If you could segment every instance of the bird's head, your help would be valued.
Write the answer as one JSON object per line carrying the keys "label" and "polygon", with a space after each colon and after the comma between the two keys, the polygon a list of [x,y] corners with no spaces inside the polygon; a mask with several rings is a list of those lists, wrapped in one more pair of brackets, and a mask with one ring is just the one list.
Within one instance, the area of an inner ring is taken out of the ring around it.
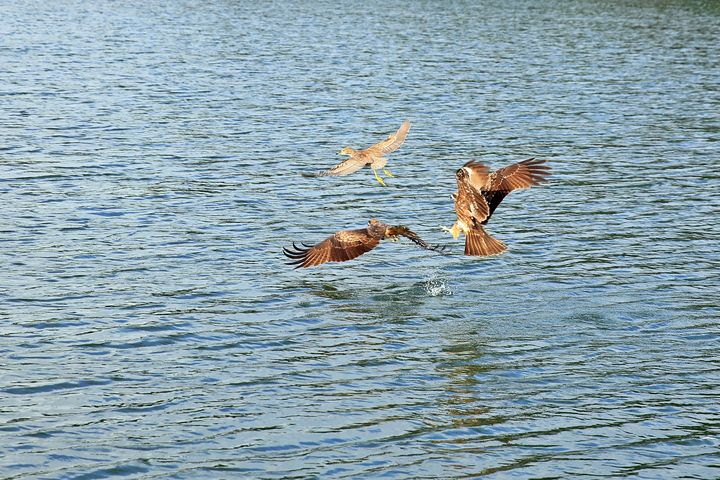
{"label": "bird's head", "polygon": [[353,148],[349,147],[345,147],[339,151],[338,154],[341,155],[347,155],[352,156],[355,152],[355,150]]}
{"label": "bird's head", "polygon": [[460,180],[464,180],[468,178],[468,172],[466,168],[461,168],[456,171],[456,179],[460,181]]}
{"label": "bird's head", "polygon": [[388,226],[384,224],[373,218],[368,221],[368,227],[367,229],[371,236],[382,238],[385,236],[385,231]]}

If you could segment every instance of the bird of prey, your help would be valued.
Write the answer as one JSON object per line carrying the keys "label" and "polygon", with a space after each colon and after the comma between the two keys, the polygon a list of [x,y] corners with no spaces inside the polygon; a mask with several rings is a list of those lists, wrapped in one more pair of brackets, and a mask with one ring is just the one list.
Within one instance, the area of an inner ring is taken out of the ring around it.
{"label": "bird of prey", "polygon": [[311,176],[343,176],[351,174],[366,166],[370,166],[377,181],[384,186],[386,185],[383,179],[378,175],[377,170],[381,168],[387,176],[391,177],[395,176],[385,168],[388,160],[385,156],[399,148],[404,142],[410,128],[410,122],[405,120],[397,131],[382,141],[366,149],[357,150],[350,147],[343,148],[339,153],[341,155],[349,155],[349,158],[330,169]]}
{"label": "bird of prey", "polygon": [[489,168],[481,163],[473,161],[468,162],[456,171],[457,193],[452,194],[458,219],[451,228],[441,227],[452,235],[456,240],[461,232],[465,234],[465,255],[478,256],[498,255],[507,249],[506,245],[489,234],[483,229],[497,207],[510,192],[539,185],[548,179],[550,167],[545,165],[545,161],[532,158],[498,169],[490,174]]}
{"label": "bird of prey", "polygon": [[293,249],[283,248],[284,254],[291,259],[288,265],[296,265],[295,269],[316,266],[328,262],[341,262],[353,259],[375,248],[384,239],[396,240],[401,236],[406,237],[424,249],[440,251],[444,248],[427,244],[416,234],[404,226],[390,226],[372,218],[368,223],[367,228],[352,230],[341,230],[313,246],[302,244],[303,248],[293,244]]}

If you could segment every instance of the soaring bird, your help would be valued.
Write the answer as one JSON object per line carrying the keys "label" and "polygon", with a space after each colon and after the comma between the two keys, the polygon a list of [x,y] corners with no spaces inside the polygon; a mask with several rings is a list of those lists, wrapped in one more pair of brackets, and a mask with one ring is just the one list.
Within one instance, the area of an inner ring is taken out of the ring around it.
{"label": "soaring bird", "polygon": [[377,181],[384,186],[386,185],[383,179],[378,175],[377,170],[382,169],[385,174],[390,177],[395,176],[385,168],[388,160],[384,155],[391,153],[400,147],[404,142],[410,127],[410,122],[405,120],[397,131],[382,141],[366,149],[357,150],[350,147],[343,148],[339,153],[341,155],[350,155],[348,159],[328,170],[310,176],[344,176],[355,172],[366,166],[370,166]]}
{"label": "soaring bird", "polygon": [[458,219],[451,228],[441,227],[452,235],[456,240],[461,232],[465,234],[465,255],[478,256],[498,255],[507,249],[506,245],[492,236],[484,229],[496,208],[509,193],[516,190],[529,188],[540,184],[548,179],[550,167],[545,165],[545,161],[532,158],[499,169],[491,173],[488,167],[479,162],[469,161],[456,171],[457,193],[452,194]]}
{"label": "soaring bird", "polygon": [[368,223],[368,227],[363,229],[339,231],[313,246],[302,244],[303,248],[293,244],[293,249],[283,248],[284,254],[291,259],[290,265],[298,265],[294,268],[305,268],[319,265],[328,262],[341,262],[353,259],[369,251],[378,246],[381,240],[386,239],[396,240],[401,236],[406,237],[421,247],[429,250],[442,251],[443,247],[429,245],[416,234],[404,226],[390,226],[372,218]]}

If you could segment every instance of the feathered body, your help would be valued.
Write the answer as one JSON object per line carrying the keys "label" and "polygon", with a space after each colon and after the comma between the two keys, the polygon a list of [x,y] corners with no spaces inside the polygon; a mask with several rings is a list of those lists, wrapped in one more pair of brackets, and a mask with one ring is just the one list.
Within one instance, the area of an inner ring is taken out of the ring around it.
{"label": "feathered body", "polygon": [[498,255],[507,249],[506,245],[489,234],[484,228],[497,207],[510,192],[531,187],[543,183],[550,174],[544,160],[537,160],[532,158],[508,166],[491,173],[488,167],[478,162],[469,161],[456,171],[457,191],[453,196],[458,221],[449,230],[456,239],[462,232],[465,236],[465,255],[480,256]]}
{"label": "feathered body", "polygon": [[315,176],[343,176],[351,174],[361,169],[366,166],[370,167],[379,183],[385,185],[384,181],[377,175],[377,170],[381,169],[389,176],[394,176],[385,169],[388,162],[386,155],[398,149],[404,142],[410,128],[410,122],[405,120],[397,131],[382,141],[366,149],[356,149],[349,147],[344,148],[338,153],[341,155],[347,155],[351,157],[328,170],[317,173]]}

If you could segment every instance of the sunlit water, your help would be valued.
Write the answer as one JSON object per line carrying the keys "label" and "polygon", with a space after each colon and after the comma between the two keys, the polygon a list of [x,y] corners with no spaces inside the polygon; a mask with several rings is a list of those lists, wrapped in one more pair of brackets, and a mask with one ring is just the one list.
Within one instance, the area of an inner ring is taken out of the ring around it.
{"label": "sunlit water", "polygon": [[[78,2],[3,2],[0,24],[0,477],[5,478],[546,478],[720,478],[720,253],[720,103],[719,6],[712,2],[262,2]],[[501,258],[470,259],[438,226],[453,224],[454,169],[473,158],[498,167],[533,156],[549,160],[554,174],[548,186],[513,194],[498,208],[489,229],[510,248]],[[294,241],[317,242],[339,229],[362,227],[371,218],[409,226],[430,242],[447,245],[448,256],[419,249],[407,241],[386,243],[353,262],[292,271],[280,250]],[[414,123],[405,145],[391,156],[389,188],[380,188],[367,169],[345,178],[304,178],[298,174],[331,167],[343,145],[365,147],[395,130],[406,117]]]}

